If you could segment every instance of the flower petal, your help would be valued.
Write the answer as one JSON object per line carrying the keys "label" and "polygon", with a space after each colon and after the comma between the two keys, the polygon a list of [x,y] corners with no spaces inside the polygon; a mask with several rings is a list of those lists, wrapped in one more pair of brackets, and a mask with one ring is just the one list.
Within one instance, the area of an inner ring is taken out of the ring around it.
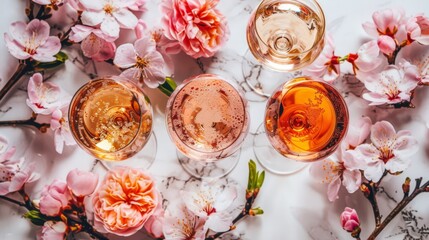
{"label": "flower petal", "polygon": [[[105,13],[101,11],[83,11],[82,15],[81,16],[82,23],[89,26],[95,26],[101,23],[106,17]],[[93,1],[96,2],[98,1]]]}
{"label": "flower petal", "polygon": [[401,158],[407,158],[412,155],[418,151],[418,144],[417,140],[413,137],[410,131],[402,130],[400,131],[399,131],[397,135],[396,140],[392,146],[393,151],[394,155],[395,155]]}
{"label": "flower petal", "polygon": [[355,170],[349,171],[350,170],[345,170],[343,173],[343,180],[342,182],[344,186],[345,186],[349,193],[352,193],[359,189],[360,186],[362,182],[361,173],[359,170]]}
{"label": "flower petal", "polygon": [[29,22],[26,28],[26,31],[28,35],[28,37],[31,37],[34,42],[38,45],[42,44],[44,42],[48,39],[50,30],[50,26],[49,25],[46,21],[35,19],[33,19],[33,20]]}
{"label": "flower petal", "polygon": [[59,38],[55,36],[49,36],[45,43],[38,47],[36,55],[40,54],[48,56],[53,56],[59,52],[61,48],[61,43]]}
{"label": "flower petal", "polygon": [[4,35],[5,42],[7,47],[10,54],[16,58],[22,60],[27,59],[31,57],[31,55],[24,51],[23,47],[19,45],[19,43],[10,38],[8,34],[6,32]]}
{"label": "flower petal", "polygon": [[107,35],[111,37],[115,37],[115,38],[119,37],[120,27],[118,23],[114,18],[110,16],[106,16],[102,23],[101,24],[100,29]]}
{"label": "flower petal", "polygon": [[113,16],[114,16],[121,26],[122,28],[131,29],[135,28],[138,22],[138,20],[136,16],[130,11],[127,9],[123,8],[119,10],[114,12],[113,11]]}
{"label": "flower petal", "polygon": [[396,136],[396,132],[393,126],[390,122],[385,121],[381,121],[376,123],[371,127],[371,137],[370,137],[372,142],[377,148],[379,147],[386,146],[390,146],[394,143]]}
{"label": "flower petal", "polygon": [[127,43],[122,45],[121,45],[117,48],[116,53],[114,59],[114,64],[117,66],[121,68],[128,68],[134,66],[136,63],[136,53],[134,49],[134,47],[131,43]]}
{"label": "flower petal", "polygon": [[27,24],[23,22],[19,21],[15,22],[14,22],[10,25],[9,30],[11,39],[15,40],[20,46],[24,46],[27,40],[31,37],[28,32],[27,29]]}
{"label": "flower petal", "polygon": [[385,165],[383,161],[379,160],[380,161],[376,161],[368,163],[367,167],[364,171],[364,176],[369,180],[374,182],[378,182],[381,178],[385,170]]}
{"label": "flower petal", "polygon": [[[147,55],[154,53],[156,54],[157,50],[156,49],[156,43],[149,37],[144,37],[139,39],[134,43],[134,47],[137,54],[139,56],[142,58],[147,58]],[[157,56],[159,55],[155,55],[153,56]]]}
{"label": "flower petal", "polygon": [[95,10],[99,10],[99,11],[103,9],[103,5],[104,1],[99,0],[93,1],[95,0],[79,0],[80,3],[87,9]]}
{"label": "flower petal", "polygon": [[338,192],[341,185],[341,180],[339,175],[337,175],[333,181],[328,185],[328,188],[327,193],[329,201],[333,202],[334,201],[337,199],[338,199]]}
{"label": "flower petal", "polygon": [[230,214],[226,213],[222,212],[224,213],[216,213],[212,215],[210,215],[205,224],[205,227],[212,230],[216,232],[221,232],[228,231],[232,225],[233,218],[232,217]]}

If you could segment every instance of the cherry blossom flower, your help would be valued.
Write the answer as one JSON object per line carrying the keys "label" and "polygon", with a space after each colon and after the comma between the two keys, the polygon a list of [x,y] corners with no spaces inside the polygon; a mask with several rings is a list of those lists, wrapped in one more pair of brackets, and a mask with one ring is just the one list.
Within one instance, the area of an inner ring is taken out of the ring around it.
{"label": "cherry blossom flower", "polygon": [[197,1],[193,0],[163,0],[161,4],[162,13],[163,13],[162,23],[165,35],[169,39],[179,41],[183,51],[190,56],[194,58],[205,57],[211,57],[217,52],[226,41],[228,37],[229,31],[226,24],[227,23],[226,18],[215,8],[219,1],[220,0],[201,0]]}
{"label": "cherry blossom flower", "polygon": [[14,147],[9,147],[8,145],[8,141],[4,138],[1,135],[0,138],[0,168],[3,170],[5,170],[9,171],[15,169],[14,166],[19,162],[15,160],[11,160],[16,151],[16,148]]}
{"label": "cherry blossom flower", "polygon": [[41,114],[48,115],[52,113],[57,108],[59,103],[60,87],[53,83],[47,82],[43,83],[43,76],[39,73],[35,73],[30,79],[28,83],[28,98],[26,101],[27,105],[37,114]]}
{"label": "cherry blossom flower", "polygon": [[63,152],[64,144],[68,146],[75,145],[76,143],[70,131],[70,129],[68,121],[68,105],[65,105],[61,107],[56,109],[52,114],[51,120],[50,122],[51,128],[54,132],[54,136],[55,148],[57,152],[61,154]]}
{"label": "cherry blossom flower", "polygon": [[10,35],[6,33],[3,35],[8,49],[11,54],[18,59],[23,60],[31,58],[41,62],[49,62],[57,59],[53,56],[61,50],[61,44],[59,38],[55,36],[49,36],[50,27],[48,23],[37,19],[34,19],[27,24],[19,21],[11,24],[10,29]]}
{"label": "cherry blossom flower", "polygon": [[119,166],[115,168],[107,173],[103,181],[98,189],[94,194],[93,203],[95,222],[102,225],[105,231],[122,236],[129,236],[141,229],[146,222],[154,213],[156,208],[160,201],[158,193],[155,187],[154,180],[142,170]]}
{"label": "cherry blossom flower", "polygon": [[183,203],[178,207],[174,207],[174,212],[167,211],[164,218],[163,227],[163,232],[165,239],[184,240],[196,240],[205,239],[205,233],[204,229],[205,219],[204,217],[200,217],[196,215],[188,209],[186,207]]}
{"label": "cherry blossom flower", "polygon": [[231,215],[227,211],[237,197],[237,189],[234,187],[229,187],[224,189],[220,186],[213,183],[202,182],[199,190],[195,191],[181,191],[182,199],[188,209],[196,215],[206,219],[204,229],[210,229],[216,232],[221,232],[229,230],[233,219]]}
{"label": "cherry blossom flower", "polygon": [[127,69],[120,75],[129,79],[139,81],[140,83],[144,83],[151,88],[156,88],[165,81],[165,74],[162,72],[165,66],[165,62],[161,54],[156,49],[156,44],[150,37],[145,37],[137,40],[134,44],[127,43],[118,47],[114,60],[114,64],[121,68]]}
{"label": "cherry blossom flower", "polygon": [[68,173],[66,180],[67,181],[67,185],[70,190],[74,195],[74,196],[81,197],[87,196],[93,193],[95,190],[97,186],[98,182],[98,175],[94,173],[80,170],[76,168]]}
{"label": "cherry blossom flower", "polygon": [[55,5],[57,6],[63,4],[65,0],[31,0],[34,2],[41,5]]}
{"label": "cherry blossom flower", "polygon": [[402,59],[398,66],[396,65],[388,65],[382,72],[369,75],[363,80],[366,88],[369,92],[363,94],[363,98],[371,102],[370,105],[393,104],[399,103],[403,101],[410,101],[411,99],[412,92],[421,80],[421,78],[418,74],[418,69],[415,65],[409,64],[406,60]]}
{"label": "cherry blossom flower", "polygon": [[360,228],[360,221],[357,212],[353,209],[348,207],[347,206],[343,212],[342,211],[341,218],[341,224],[344,230],[345,230],[348,232],[353,232],[357,229]]}
{"label": "cherry blossom flower", "polygon": [[335,55],[335,47],[332,39],[328,34],[325,39],[325,44],[324,48],[321,53],[315,61],[309,66],[303,69],[303,74],[313,77],[322,79],[328,82],[332,82],[338,78],[340,74],[340,64],[339,59],[340,57]]}
{"label": "cherry blossom flower", "polygon": [[109,59],[113,58],[115,54],[116,46],[114,42],[115,39],[103,33],[100,29],[86,26],[82,25],[77,25],[72,27],[72,31],[69,39],[74,42],[81,42],[81,48],[83,53],[86,57],[91,58],[96,61],[102,62]]}
{"label": "cherry blossom flower", "polygon": [[367,73],[373,72],[376,68],[380,67],[384,60],[382,55],[380,54],[380,50],[378,45],[377,40],[372,40],[363,44],[358,50],[356,54],[349,54],[347,61],[353,64],[353,68],[354,74],[356,74],[358,79],[364,79]]}
{"label": "cherry blossom flower", "polygon": [[370,35],[374,37],[378,37],[380,35],[385,35],[389,36],[393,38],[398,32],[405,22],[405,11],[402,9],[386,9],[374,12],[372,16],[374,22],[367,22],[363,24],[364,30]]}
{"label": "cherry blossom flower", "polygon": [[119,35],[120,28],[132,29],[136,26],[137,22],[137,17],[127,8],[135,4],[135,0],[100,0],[96,1],[92,0],[80,0],[81,4],[85,7],[81,17],[82,23],[89,26],[96,26],[100,25],[101,31],[105,34],[116,39]]}
{"label": "cherry blossom flower", "polygon": [[364,169],[364,174],[367,179],[375,182],[379,181],[386,170],[390,173],[394,174],[405,170],[408,166],[411,160],[409,157],[418,150],[417,140],[412,136],[410,131],[406,130],[403,130],[396,132],[392,124],[386,121],[382,121],[374,124],[371,128],[371,134],[370,138],[373,144],[363,144],[358,146],[356,150],[359,154],[355,155],[357,159],[366,162],[366,166]]}
{"label": "cherry blossom flower", "polygon": [[429,45],[429,18],[426,17],[422,14],[409,19],[406,24],[407,37],[409,41],[416,41],[424,45]]}
{"label": "cherry blossom flower", "polygon": [[70,201],[72,200],[72,196],[68,188],[66,183],[62,182],[57,179],[55,179],[50,185],[46,185],[43,189],[41,194],[40,203],[39,201],[40,212],[48,216],[57,216],[68,206]]}
{"label": "cherry blossom flower", "polygon": [[392,55],[396,48],[396,44],[395,40],[391,37],[386,35],[379,36],[377,43],[380,49],[380,51],[388,56]]}
{"label": "cherry blossom flower", "polygon": [[63,221],[54,222],[52,221],[46,221],[37,235],[37,240],[63,240],[65,237],[68,227]]}

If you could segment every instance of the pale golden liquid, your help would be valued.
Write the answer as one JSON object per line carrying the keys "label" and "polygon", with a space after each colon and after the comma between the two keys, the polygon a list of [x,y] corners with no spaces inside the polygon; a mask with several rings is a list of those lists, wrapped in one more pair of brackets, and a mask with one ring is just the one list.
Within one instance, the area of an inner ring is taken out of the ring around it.
{"label": "pale golden liquid", "polygon": [[248,119],[244,104],[239,93],[229,83],[212,76],[208,76],[189,82],[173,96],[169,104],[170,111],[167,118],[170,134],[178,149],[185,154],[194,158],[198,158],[202,157],[212,159],[231,154],[236,150],[236,142],[244,136],[243,132],[247,132]]}
{"label": "pale golden liquid", "polygon": [[[336,90],[326,83],[310,81],[304,81],[294,84],[293,82],[288,84],[271,99],[266,116],[265,122],[267,131],[272,142],[275,148],[284,155],[291,157],[290,155],[302,156],[313,155],[310,158],[322,157],[324,153],[329,152],[336,147],[341,139],[345,135],[348,123],[348,113],[347,108],[342,98]],[[307,159],[303,156],[303,160],[316,160],[314,159]]]}
{"label": "pale golden liquid", "polygon": [[[150,133],[152,120],[151,113],[146,109],[141,109],[136,95],[122,85],[112,80],[102,80],[100,81],[95,81],[81,89],[74,98],[79,100],[73,102],[70,112],[72,131],[79,144],[85,148],[94,155],[101,158],[106,158],[109,160],[122,160],[133,154],[141,148]],[[122,150],[122,154],[117,154],[109,155],[109,153],[116,153]]]}
{"label": "pale golden liquid", "polygon": [[247,36],[249,48],[255,57],[266,65],[276,70],[288,71],[297,69],[312,62],[319,54],[323,47],[324,23],[323,14],[315,12],[313,9],[301,3],[294,1],[286,1],[279,0],[275,1],[263,1],[252,17],[247,30]]}

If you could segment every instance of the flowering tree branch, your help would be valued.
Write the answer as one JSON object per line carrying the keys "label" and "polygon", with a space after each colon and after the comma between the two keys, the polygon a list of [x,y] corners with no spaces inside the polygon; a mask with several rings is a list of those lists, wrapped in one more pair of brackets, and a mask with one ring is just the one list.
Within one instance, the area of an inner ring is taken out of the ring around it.
{"label": "flowering tree branch", "polygon": [[378,225],[377,224],[375,228],[371,234],[368,238],[370,240],[374,240],[382,231],[394,218],[397,214],[401,212],[415,197],[421,193],[425,192],[429,192],[429,181],[428,181],[421,186],[420,186],[422,182],[422,177],[415,179],[416,183],[415,187],[410,196],[409,193],[409,185],[410,181],[409,178],[406,179],[404,185],[403,184],[404,195],[403,199],[398,204],[382,222]]}
{"label": "flowering tree branch", "polygon": [[40,123],[36,122],[36,120],[37,114],[33,113],[31,117],[29,119],[25,120],[16,120],[4,121],[0,121],[0,126],[14,126],[12,127],[21,126],[28,126],[37,128],[40,132],[45,133],[50,126],[50,124],[46,123]]}

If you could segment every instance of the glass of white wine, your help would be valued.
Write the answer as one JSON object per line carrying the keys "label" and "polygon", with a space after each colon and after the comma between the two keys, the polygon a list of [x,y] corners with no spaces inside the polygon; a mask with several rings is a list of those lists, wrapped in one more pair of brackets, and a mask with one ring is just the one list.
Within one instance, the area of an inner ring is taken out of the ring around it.
{"label": "glass of white wine", "polygon": [[279,84],[275,79],[280,79],[284,80],[293,78],[292,72],[310,64],[315,60],[323,49],[324,44],[325,24],[324,12],[316,0],[263,0],[253,12],[248,23],[246,33],[249,50],[246,54],[243,63],[243,74],[246,81],[251,88],[265,100]]}
{"label": "glass of white wine", "polygon": [[[148,168],[155,158],[156,152],[156,141],[155,137],[152,133],[152,120],[153,116],[150,101],[141,89],[136,85],[127,79],[117,76],[107,76],[90,81],[81,87],[75,94],[71,102],[69,110],[69,123],[72,134],[80,147],[88,153],[100,160],[107,160],[103,164],[107,167],[120,161],[120,164],[125,165],[142,168]],[[141,151],[145,145],[144,151]]]}
{"label": "glass of white wine", "polygon": [[167,104],[166,117],[167,126],[170,137],[176,146],[178,159],[183,168],[189,173],[195,177],[200,178],[218,178],[224,176],[234,169],[238,162],[240,154],[240,147],[248,132],[249,126],[249,118],[247,102],[240,91],[229,82],[216,75],[210,74],[203,74],[188,79],[174,91]]}

